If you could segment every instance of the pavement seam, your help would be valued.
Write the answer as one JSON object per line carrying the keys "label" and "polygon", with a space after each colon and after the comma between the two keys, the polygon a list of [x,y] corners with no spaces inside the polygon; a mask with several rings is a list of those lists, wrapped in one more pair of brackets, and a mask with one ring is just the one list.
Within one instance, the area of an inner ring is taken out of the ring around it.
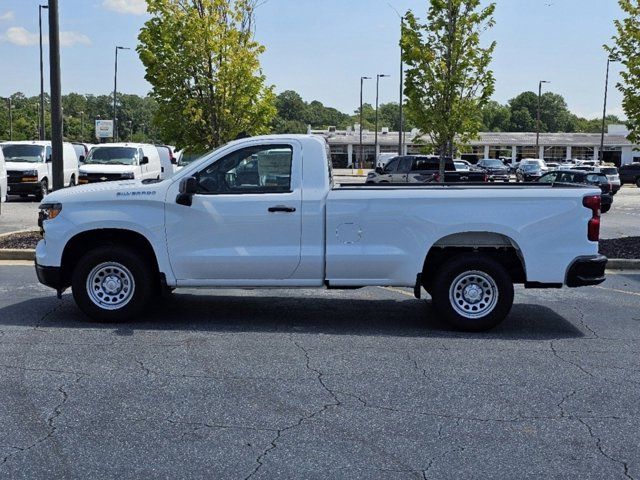
{"label": "pavement seam", "polygon": [[601,455],[609,460],[614,463],[621,465],[623,469],[623,473],[626,478],[631,480],[635,480],[633,476],[630,475],[629,471],[629,467],[627,462],[613,457],[605,452],[602,446],[602,439],[593,433],[593,428],[580,417],[576,418],[582,425],[586,427],[590,436],[595,440],[597,449]]}

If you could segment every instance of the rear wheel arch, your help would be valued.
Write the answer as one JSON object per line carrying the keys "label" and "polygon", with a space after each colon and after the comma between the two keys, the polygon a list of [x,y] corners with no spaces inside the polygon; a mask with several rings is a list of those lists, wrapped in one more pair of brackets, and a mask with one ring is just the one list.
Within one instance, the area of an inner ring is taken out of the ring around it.
{"label": "rear wheel arch", "polygon": [[431,290],[430,286],[442,266],[459,255],[470,254],[489,258],[503,265],[514,283],[526,283],[526,265],[520,247],[512,238],[505,235],[492,232],[477,232],[462,232],[446,236],[435,242],[429,250],[424,260],[421,275],[422,284],[427,291]]}

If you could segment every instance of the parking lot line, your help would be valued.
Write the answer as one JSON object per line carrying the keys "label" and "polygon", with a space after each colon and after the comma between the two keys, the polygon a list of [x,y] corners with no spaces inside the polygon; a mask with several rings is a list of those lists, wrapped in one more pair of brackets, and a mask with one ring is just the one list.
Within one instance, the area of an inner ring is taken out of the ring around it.
{"label": "parking lot line", "polygon": [[616,289],[605,287],[599,286],[595,286],[594,288],[611,291],[635,296],[640,296],[640,293],[636,292],[632,292],[624,290]]}
{"label": "parking lot line", "polygon": [[397,293],[414,298],[415,298],[414,294],[411,292],[405,291],[397,288],[391,287],[377,287],[379,288]]}

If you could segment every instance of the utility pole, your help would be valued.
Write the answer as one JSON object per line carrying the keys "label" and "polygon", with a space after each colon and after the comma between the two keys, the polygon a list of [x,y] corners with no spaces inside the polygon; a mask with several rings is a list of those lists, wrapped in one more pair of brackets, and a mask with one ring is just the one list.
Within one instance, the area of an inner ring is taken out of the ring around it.
{"label": "utility pole", "polygon": [[48,6],[49,20],[49,39],[51,103],[52,137],[52,187],[54,191],[64,187],[63,158],[63,146],[61,90],[60,53],[59,30],[58,0],[49,0]]}
{"label": "utility pole", "polygon": [[44,78],[43,55],[42,21],[42,10],[50,8],[46,5],[38,5],[39,15],[39,38],[40,82],[40,101],[39,124],[39,140],[46,140],[45,121],[45,112],[44,89]]}
{"label": "utility pole", "polygon": [[361,77],[360,80],[360,120],[359,143],[359,157],[358,168],[364,168],[364,163],[363,159],[364,155],[363,146],[363,86],[364,80],[368,80],[372,77]]}
{"label": "utility pole", "polygon": [[537,106],[536,139],[536,156],[540,155],[539,154],[539,144],[541,117],[541,105],[542,83],[550,83],[552,82],[543,80],[539,82],[539,86]]}
{"label": "utility pole", "polygon": [[394,6],[388,3],[389,7],[393,9],[400,19],[400,66],[399,101],[399,127],[398,155],[403,155],[404,151],[404,128],[403,105],[404,92],[403,91],[404,74],[403,55],[404,52],[402,46],[402,35],[404,27],[404,19],[403,17]]}
{"label": "utility pole", "polygon": [[11,96],[10,96],[6,98],[6,99],[8,103],[9,115],[9,140],[12,141],[13,139],[13,127],[12,106],[12,100]]}
{"label": "utility pole", "polygon": [[375,121],[375,145],[374,149],[375,161],[374,161],[377,165],[378,151],[378,121],[379,115],[378,117],[379,99],[379,86],[380,78],[390,77],[389,75],[381,74],[377,74],[376,85],[376,98]]}
{"label": "utility pole", "polygon": [[117,119],[117,81],[118,59],[118,50],[131,50],[127,47],[117,46],[115,48],[115,58],[114,81],[113,106],[113,120],[114,138],[114,142],[117,142],[118,138]]}
{"label": "utility pole", "polygon": [[609,72],[610,62],[618,62],[619,60],[617,57],[609,56],[607,60],[606,75],[605,83],[604,102],[602,122],[600,148],[598,157],[601,163],[604,158],[604,141],[606,121],[607,99],[608,94]]}
{"label": "utility pole", "polygon": [[84,142],[84,111],[79,111],[81,123],[80,137],[80,141],[83,142]]}

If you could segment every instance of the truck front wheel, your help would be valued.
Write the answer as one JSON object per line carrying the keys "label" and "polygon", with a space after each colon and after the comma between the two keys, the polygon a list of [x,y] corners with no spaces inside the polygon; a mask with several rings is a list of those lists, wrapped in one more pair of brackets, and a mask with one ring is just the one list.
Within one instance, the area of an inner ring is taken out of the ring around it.
{"label": "truck front wheel", "polygon": [[491,329],[501,323],[510,311],[513,303],[514,290],[512,281],[508,273],[500,263],[488,257],[477,254],[464,254],[456,257],[442,266],[433,282],[432,291],[433,304],[437,311],[454,327],[466,331],[483,331]]}
{"label": "truck front wheel", "polygon": [[142,312],[152,296],[153,276],[141,258],[128,249],[116,246],[103,246],[90,251],[81,258],[75,268],[72,277],[72,289],[74,298],[79,308],[87,315],[98,321],[111,322],[125,321],[134,317]]}

